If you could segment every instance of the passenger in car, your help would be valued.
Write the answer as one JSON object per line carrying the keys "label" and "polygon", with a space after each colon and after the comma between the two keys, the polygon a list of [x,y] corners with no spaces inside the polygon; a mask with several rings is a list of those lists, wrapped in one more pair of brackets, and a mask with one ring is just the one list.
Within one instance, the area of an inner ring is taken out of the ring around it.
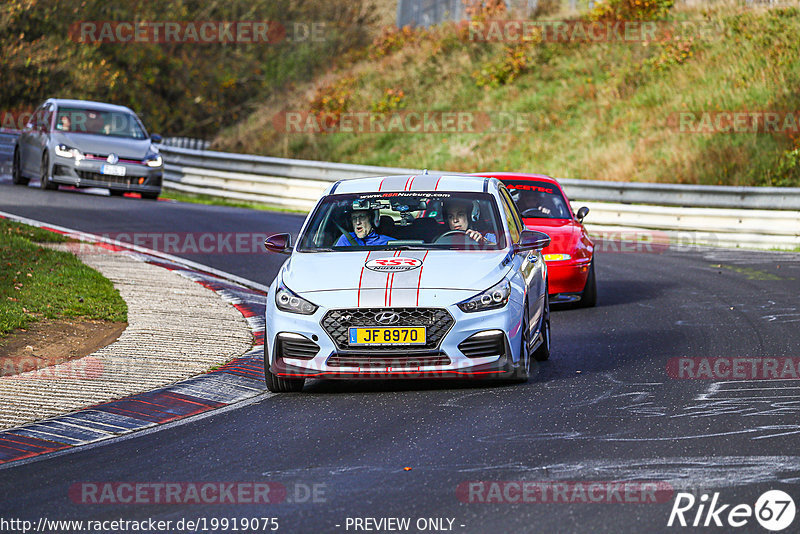
{"label": "passenger in car", "polygon": [[339,247],[344,246],[380,246],[396,239],[376,232],[374,227],[380,225],[380,219],[379,210],[355,210],[350,213],[350,219],[352,223],[354,231],[343,234],[333,246]]}
{"label": "passenger in car", "polygon": [[449,226],[450,231],[463,231],[471,239],[479,243],[484,243],[497,244],[497,237],[492,233],[483,233],[472,227],[479,219],[480,213],[479,204],[475,201],[450,200],[444,202],[444,211],[445,219]]}
{"label": "passenger in car", "polygon": [[60,121],[57,125],[57,129],[63,131],[70,131],[71,127],[71,123],[70,119],[67,115],[63,115],[60,117]]}

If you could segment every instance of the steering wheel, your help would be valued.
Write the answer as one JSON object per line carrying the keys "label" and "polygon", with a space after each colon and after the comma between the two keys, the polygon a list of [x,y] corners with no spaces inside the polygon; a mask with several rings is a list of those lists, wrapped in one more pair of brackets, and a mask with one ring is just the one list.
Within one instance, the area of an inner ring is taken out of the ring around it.
{"label": "steering wheel", "polygon": [[463,242],[465,244],[475,244],[480,243],[467,235],[466,231],[460,230],[450,230],[440,236],[433,241],[434,244],[442,243],[447,244],[455,244]]}
{"label": "steering wheel", "polygon": [[549,215],[552,211],[542,206],[536,206],[538,207],[529,208],[523,211],[522,214],[523,217],[531,217],[540,214]]}
{"label": "steering wheel", "polygon": [[462,230],[450,230],[441,235],[434,240],[433,243],[439,243],[443,241],[448,241],[451,243],[458,241],[454,238],[457,236],[461,236],[465,242],[467,238],[466,232]]}

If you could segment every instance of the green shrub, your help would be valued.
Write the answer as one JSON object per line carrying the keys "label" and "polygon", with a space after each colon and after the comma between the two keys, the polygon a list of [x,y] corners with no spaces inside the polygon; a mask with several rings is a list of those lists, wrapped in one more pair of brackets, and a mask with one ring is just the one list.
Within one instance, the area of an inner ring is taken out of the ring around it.
{"label": "green shrub", "polygon": [[478,87],[494,88],[511,83],[516,78],[531,67],[532,62],[531,55],[532,43],[525,43],[516,45],[504,47],[503,53],[499,59],[484,63],[479,70],[474,71],[472,75]]}
{"label": "green shrub", "polygon": [[674,0],[598,0],[586,16],[588,20],[609,22],[616,21],[648,20],[661,20],[667,15],[674,4]]}
{"label": "green shrub", "polygon": [[401,89],[390,88],[385,90],[383,97],[377,101],[373,102],[371,108],[373,112],[380,113],[386,113],[404,108],[406,103],[405,100],[405,92]]}

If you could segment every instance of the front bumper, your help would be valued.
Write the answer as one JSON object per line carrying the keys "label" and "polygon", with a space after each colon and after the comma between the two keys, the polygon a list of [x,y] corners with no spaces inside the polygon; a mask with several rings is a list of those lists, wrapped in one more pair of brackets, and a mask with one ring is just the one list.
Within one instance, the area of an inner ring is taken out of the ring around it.
{"label": "front bumper", "polygon": [[559,261],[548,263],[549,291],[553,303],[564,301],[576,300],[580,297],[561,299],[559,295],[579,294],[584,290],[589,272],[589,268],[591,260],[582,259],[580,260]]}
{"label": "front bumper", "polygon": [[77,163],[74,159],[55,156],[53,166],[52,181],[55,183],[80,187],[96,187],[125,192],[154,193],[160,193],[162,187],[163,167],[150,167],[146,165],[120,162],[116,164],[125,168],[125,176],[118,176],[101,173],[102,168],[106,163],[101,160],[94,160],[84,159]]}
{"label": "front bumper", "polygon": [[[518,363],[520,354],[522,306],[511,301],[502,309],[466,314],[454,305],[443,308],[453,319],[453,323],[436,345],[421,349],[410,346],[399,346],[380,348],[342,347],[322,325],[324,318],[331,310],[321,308],[309,316],[280,312],[274,305],[274,296],[267,308],[265,344],[271,372],[282,378],[480,378],[503,377]],[[483,343],[463,343],[482,331],[487,341]],[[384,311],[393,311],[399,308],[385,308]],[[469,351],[472,358],[461,350]]]}

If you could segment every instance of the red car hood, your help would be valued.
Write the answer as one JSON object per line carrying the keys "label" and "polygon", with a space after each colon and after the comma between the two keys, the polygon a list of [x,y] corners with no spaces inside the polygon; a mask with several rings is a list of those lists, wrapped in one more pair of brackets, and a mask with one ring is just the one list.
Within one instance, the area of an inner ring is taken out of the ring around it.
{"label": "red car hood", "polygon": [[523,221],[527,229],[539,231],[546,233],[551,237],[551,244],[543,250],[543,254],[554,253],[565,253],[570,254],[580,236],[580,230],[577,224],[573,221],[566,219],[532,218],[524,218]]}

